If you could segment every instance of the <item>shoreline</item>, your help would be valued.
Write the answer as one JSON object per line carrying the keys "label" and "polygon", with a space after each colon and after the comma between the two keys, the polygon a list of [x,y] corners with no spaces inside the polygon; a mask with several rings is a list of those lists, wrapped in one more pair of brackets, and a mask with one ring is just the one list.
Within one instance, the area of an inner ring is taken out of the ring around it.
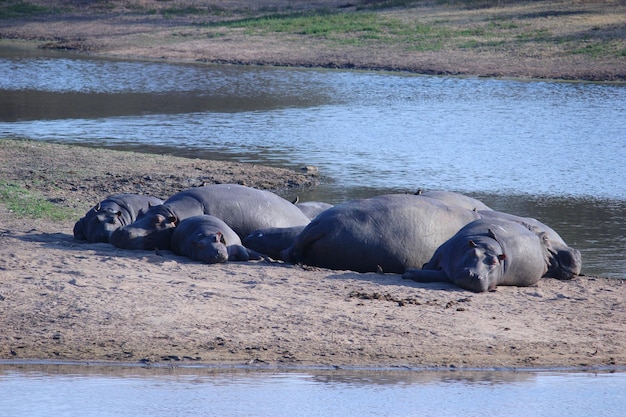
{"label": "shoreline", "polygon": [[[318,178],[299,172],[242,163],[191,159],[27,141],[0,139],[0,191],[16,192],[19,199],[43,204],[44,214],[23,213],[0,200],[0,366],[32,360],[145,367],[228,367],[251,369],[361,369],[470,370],[603,369],[623,371],[626,364],[626,288],[623,280],[582,275],[571,281],[544,279],[533,287],[499,287],[493,292],[475,295],[445,283],[419,284],[392,274],[366,274],[263,262],[236,262],[207,266],[167,252],[127,251],[105,244],[89,244],[72,239],[72,224],[93,205],[111,193],[134,192],[165,198],[180,190],[205,183],[236,183],[276,191],[288,199],[304,187],[314,187]],[[137,14],[125,8],[127,2],[111,0],[112,10],[77,6],[69,13],[0,20],[0,40],[45,44],[47,49],[67,50],[86,55],[184,62],[218,62],[240,65],[266,65],[355,68],[380,65],[413,73],[571,82],[626,82],[625,56],[568,54],[544,32],[566,41],[574,30],[604,36],[614,20],[626,15],[626,6],[614,1],[588,3],[550,2],[513,2],[500,8],[471,9],[428,5],[411,9],[395,8],[374,13],[395,19],[417,12],[426,24],[447,20],[449,30],[502,35],[514,40],[505,50],[472,35],[466,41],[484,43],[479,47],[447,45],[444,49],[409,52],[397,45],[345,46],[317,36],[247,33],[241,28],[215,30],[189,14],[167,18],[159,12],[168,2],[144,0],[140,4],[157,7],[155,14]],[[234,8],[229,20],[260,12]],[[526,16],[502,27],[508,12]],[[315,8],[335,3],[330,0],[315,0],[309,6]],[[520,43],[515,41],[526,32],[541,35]],[[286,5],[282,0],[267,0],[259,4]]]}
{"label": "shoreline", "polygon": [[5,366],[28,367],[72,367],[126,369],[141,369],[151,371],[173,370],[171,369],[195,371],[240,372],[303,372],[328,371],[351,372],[408,372],[457,373],[472,372],[523,373],[605,373],[626,372],[626,365],[563,366],[519,367],[461,367],[415,366],[398,366],[394,365],[382,366],[303,364],[253,364],[231,363],[179,363],[159,362],[151,363],[116,361],[78,361],[74,360],[10,359],[0,359],[0,369]]}
{"label": "shoreline", "polygon": [[[180,0],[175,14],[168,14],[168,4],[154,0],[145,0],[131,8],[122,1],[111,0],[109,9],[86,5],[71,6],[60,0],[49,2],[30,0],[49,11],[28,16],[0,19],[0,39],[20,39],[40,42],[46,49],[74,51],[82,54],[123,59],[153,59],[177,62],[201,62],[240,65],[268,65],[286,67],[353,69],[420,74],[573,81],[626,82],[626,51],[621,45],[626,35],[619,25],[626,17],[626,5],[614,0],[590,3],[513,1],[484,7],[465,7],[461,4],[438,5],[427,2],[402,7],[372,8],[344,8],[333,0],[315,0],[299,3],[297,8],[282,0],[265,0],[252,6],[236,1],[214,1],[218,13],[198,8],[194,2]],[[339,24],[324,35],[300,33],[299,26],[309,24],[295,22],[293,28],[268,30],[253,23],[284,17],[287,23],[299,13],[336,13],[340,12],[360,23],[359,16],[370,16],[389,25],[371,29],[377,35],[369,39],[367,34],[344,32]],[[402,31],[413,30],[415,21],[421,28],[407,38]]]}

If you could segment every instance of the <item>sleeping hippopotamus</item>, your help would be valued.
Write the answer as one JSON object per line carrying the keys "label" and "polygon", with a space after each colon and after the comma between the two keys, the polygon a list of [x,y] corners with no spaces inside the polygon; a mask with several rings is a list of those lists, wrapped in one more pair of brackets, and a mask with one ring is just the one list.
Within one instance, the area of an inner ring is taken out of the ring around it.
{"label": "sleeping hippopotamus", "polygon": [[256,229],[275,227],[288,227],[308,224],[309,220],[295,205],[271,192],[234,184],[217,184],[184,190],[167,199],[162,205],[151,207],[142,218],[131,224],[116,230],[111,237],[110,242],[118,247],[128,249],[169,249],[173,230],[183,219],[202,214],[209,214],[222,220],[231,227],[240,238],[246,236]]}
{"label": "sleeping hippopotamus", "polygon": [[240,238],[226,223],[216,217],[208,215],[197,215],[182,220],[174,230],[171,239],[171,248],[173,252],[191,259],[211,264],[229,261],[247,261],[252,258],[259,259],[258,255],[242,246]]}
{"label": "sleeping hippopotamus", "polygon": [[547,271],[547,266],[544,260],[542,242],[538,236],[519,223],[507,220],[494,218],[476,220],[461,228],[457,233],[438,248],[428,263],[421,269],[409,269],[403,274],[403,278],[421,282],[449,281],[462,288],[476,292],[484,292],[495,289],[497,285],[528,286],[536,284]]}
{"label": "sleeping hippopotamus", "polygon": [[426,197],[404,194],[394,194],[346,202],[327,209],[310,222],[297,237],[292,246],[283,251],[281,257],[285,262],[300,263],[333,269],[347,269],[359,272],[371,272],[380,271],[392,273],[403,273],[406,268],[419,268],[430,259],[436,249],[465,225],[478,218],[478,213],[461,207],[445,204],[437,200]]}
{"label": "sleeping hippopotamus", "polygon": [[539,237],[543,242],[544,259],[548,267],[544,276],[559,279],[572,279],[575,275],[580,275],[582,264],[581,255],[579,251],[568,246],[557,232],[548,226],[533,218],[523,217],[497,211],[489,210],[486,211],[480,210],[478,212],[480,217],[487,220],[502,219],[516,222],[524,226]]}
{"label": "sleeping hippopotamus", "polygon": [[449,191],[427,191],[425,192],[420,189],[416,193],[416,195],[433,198],[448,204],[456,205],[471,210],[492,210],[489,207],[479,200],[460,193]]}
{"label": "sleeping hippopotamus", "polygon": [[315,201],[309,202],[299,202],[295,204],[309,219],[313,219],[320,213],[324,211],[329,208],[333,207],[333,205],[328,203]]}
{"label": "sleeping hippopotamus", "polygon": [[281,259],[281,252],[293,244],[297,236],[301,233],[305,226],[295,226],[284,228],[270,228],[257,230],[242,239],[243,245],[247,248],[263,254],[275,259]]}
{"label": "sleeping hippopotamus", "polygon": [[111,235],[116,229],[132,223],[152,206],[163,204],[163,201],[157,198],[148,196],[132,194],[119,194],[112,195],[100,202],[88,211],[85,216],[78,220],[74,225],[73,232],[75,239],[82,240],[86,240],[90,242],[108,242]]}

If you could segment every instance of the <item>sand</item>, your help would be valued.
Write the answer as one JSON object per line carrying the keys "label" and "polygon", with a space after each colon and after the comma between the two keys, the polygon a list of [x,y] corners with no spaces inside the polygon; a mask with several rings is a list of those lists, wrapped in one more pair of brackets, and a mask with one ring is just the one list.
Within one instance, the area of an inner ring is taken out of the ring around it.
{"label": "sand", "polygon": [[[496,291],[475,294],[444,283],[424,284],[403,280],[400,275],[338,271],[265,261],[237,262],[213,265],[198,263],[166,251],[126,251],[104,243],[91,244],[73,239],[72,228],[80,212],[110,193],[143,190],[164,198],[192,182],[210,180],[211,172],[225,169],[223,163],[0,139],[0,183],[15,184],[77,214],[61,220],[23,217],[0,202],[0,345],[0,360],[49,360],[157,364],[238,365],[257,367],[432,368],[622,368],[626,363],[626,289],[623,280],[581,276],[569,281],[543,279],[534,287],[498,287]],[[250,167],[246,185],[261,186],[269,175],[298,178],[304,183],[311,178],[303,174],[236,163],[242,173]],[[102,168],[121,160],[125,161],[113,177]],[[289,189],[285,182],[273,186],[287,194],[297,194],[298,187]],[[227,183],[241,173],[232,170],[219,179]],[[146,172],[159,166],[159,178],[147,179]],[[134,183],[127,178],[143,179]]]}
{"label": "sand", "polygon": [[[65,215],[26,213],[11,207],[4,196],[0,198],[0,360],[15,361],[42,360],[146,364],[238,365],[255,367],[426,368],[598,368],[623,369],[626,365],[626,289],[622,280],[582,276],[568,282],[545,278],[532,288],[500,287],[495,291],[476,295],[447,284],[419,284],[392,274],[361,274],[261,261],[206,265],[163,251],[156,252],[120,250],[108,244],[90,244],[72,239],[72,225],[95,203],[113,193],[134,192],[165,198],[185,188],[212,183],[237,183],[274,191],[293,199],[303,187],[314,187],[318,178],[309,174],[246,164],[207,161],[0,139],[0,190],[17,190],[35,201],[44,201]],[[398,45],[374,47],[338,47],[313,36],[254,36],[232,29],[222,36],[192,16],[165,17],[136,11],[172,7],[168,2],[145,0],[133,2],[110,1],[103,9],[98,2],[31,2],[59,7],[68,13],[0,20],[0,38],[26,40],[28,45],[108,56],[187,61],[399,70],[421,73],[584,80],[624,80],[624,56],[595,56],[569,53],[561,44],[513,42],[510,48],[444,48],[438,52],[408,53]],[[423,7],[382,11],[391,16],[446,22],[455,30],[471,29],[522,15],[518,30],[551,32],[559,39],[585,39],[584,35],[619,37],[625,9],[620,1],[598,2],[501,2],[495,7],[474,9],[428,2]],[[219,0],[216,4],[231,11],[214,18],[234,19],[293,4],[279,0],[256,2],[257,10],[248,10],[249,2]],[[342,6],[344,2],[314,0],[297,4],[305,9]],[[181,0],[175,4],[200,4]]]}

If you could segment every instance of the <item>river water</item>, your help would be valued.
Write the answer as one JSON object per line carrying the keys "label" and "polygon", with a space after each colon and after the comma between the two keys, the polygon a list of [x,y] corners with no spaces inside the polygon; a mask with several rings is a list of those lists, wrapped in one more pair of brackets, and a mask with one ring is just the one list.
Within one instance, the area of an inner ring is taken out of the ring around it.
{"label": "river water", "polygon": [[380,370],[358,371],[329,370],[284,371],[234,370],[206,368],[172,368],[150,369],[135,367],[44,365],[4,366],[0,365],[0,409],[3,415],[14,417],[48,416],[53,417],[78,416],[148,416],[152,417],[194,415],[227,417],[234,416],[258,417],[327,416],[460,416],[501,417],[622,416],[626,406],[626,373],[529,371],[434,371]]}
{"label": "river water", "polygon": [[0,136],[214,159],[229,159],[297,169],[305,165],[318,165],[324,181],[319,188],[299,196],[301,200],[319,200],[333,203],[390,192],[413,192],[419,188],[453,190],[479,197],[492,208],[538,219],[556,229],[567,243],[583,252],[583,274],[626,278],[626,85],[419,76],[393,73],[253,67],[103,59],[50,51],[24,49],[0,41]]}
{"label": "river water", "polygon": [[[319,188],[300,195],[301,200],[319,200],[333,203],[390,192],[414,192],[417,188],[455,190],[480,198],[494,209],[535,217],[557,230],[570,245],[582,251],[584,273],[624,279],[626,275],[626,166],[626,85],[436,77],[391,73],[224,66],[144,61],[124,61],[21,48],[0,40],[0,136],[202,158],[244,161],[297,169],[304,165],[318,165],[324,181]],[[263,416],[394,415],[559,416],[622,415],[625,408],[626,373],[509,372],[341,371],[267,372],[177,368],[166,369],[0,364],[0,411],[8,416],[137,415],[163,416],[178,415]]]}

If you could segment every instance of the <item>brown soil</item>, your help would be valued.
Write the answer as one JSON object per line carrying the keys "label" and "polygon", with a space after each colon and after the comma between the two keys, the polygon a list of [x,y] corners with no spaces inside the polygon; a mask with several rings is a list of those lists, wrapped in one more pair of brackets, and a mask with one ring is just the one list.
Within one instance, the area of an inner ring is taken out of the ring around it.
{"label": "brown soil", "polygon": [[[209,2],[193,0],[151,0],[88,2],[64,0],[41,1],[31,0],[29,4],[40,4],[55,12],[28,17],[0,20],[0,38],[37,40],[42,47],[130,58],[162,59],[242,64],[398,70],[427,74],[459,74],[494,77],[515,77],[611,81],[626,81],[626,52],[623,47],[626,37],[626,3],[620,0],[590,1],[517,1],[513,0],[457,2],[414,1],[410,2],[315,0],[294,2],[283,0],[244,1],[240,0],[216,0]],[[252,33],[236,28],[210,26],[215,22],[301,11],[328,10],[355,13],[364,7],[382,17],[391,18],[457,33],[466,33],[460,43],[444,33],[417,48],[417,42],[339,42],[323,36],[279,33]],[[388,7],[394,3],[406,3],[409,7]],[[441,43],[441,47],[433,48],[427,43]]]}
{"label": "brown soil", "polygon": [[[6,201],[0,201],[0,359],[37,359],[295,366],[416,367],[626,367],[626,290],[623,281],[581,276],[572,281],[545,280],[530,288],[503,287],[486,294],[472,294],[446,284],[421,284],[405,281],[393,274],[362,274],[256,261],[215,265],[200,264],[167,252],[124,251],[107,244],[88,244],[72,239],[72,225],[92,205],[112,193],[137,192],[165,198],[182,189],[205,183],[237,183],[273,190],[292,199],[302,187],[315,186],[316,177],[303,173],[244,164],[197,160],[0,139],[0,186],[14,185],[68,213],[58,221],[42,215],[32,218],[10,210]],[[57,0],[28,3],[63,6],[65,12],[0,21],[0,38],[36,40],[38,45],[120,57],[214,62],[403,70],[425,73],[572,79],[626,80],[624,56],[594,57],[566,53],[557,45],[515,43],[509,50],[448,48],[433,52],[409,53],[397,46],[342,47],[312,36],[248,35],[235,29],[220,37],[198,22],[256,16],[295,6],[305,9],[342,6],[349,2],[328,0],[299,2],[218,0],[211,3],[227,12],[201,17],[186,15],[165,18],[159,8],[207,5],[193,0],[160,1],[152,0],[90,2]],[[456,3],[419,2],[415,7],[385,9],[375,12],[428,22],[447,21],[461,28],[471,28],[506,15],[524,16],[532,31],[549,29],[560,36],[591,33],[623,38],[626,5],[620,1],[529,2],[501,1],[497,6],[467,9]]]}
{"label": "brown soil", "polygon": [[120,250],[108,244],[89,244],[72,239],[72,225],[91,205],[114,192],[143,192],[164,198],[179,190],[206,182],[237,182],[296,195],[299,187],[315,183],[315,177],[283,170],[249,165],[195,160],[13,140],[0,140],[0,185],[13,184],[73,214],[61,220],[23,217],[0,200],[0,360],[32,359],[271,366],[408,367],[607,367],[621,369],[626,363],[626,288],[622,280],[580,276],[572,281],[545,279],[532,288],[500,287],[495,292],[473,294],[446,284],[420,284],[403,280],[396,274],[362,274],[257,261],[208,265],[194,262],[165,250],[159,252]]}

